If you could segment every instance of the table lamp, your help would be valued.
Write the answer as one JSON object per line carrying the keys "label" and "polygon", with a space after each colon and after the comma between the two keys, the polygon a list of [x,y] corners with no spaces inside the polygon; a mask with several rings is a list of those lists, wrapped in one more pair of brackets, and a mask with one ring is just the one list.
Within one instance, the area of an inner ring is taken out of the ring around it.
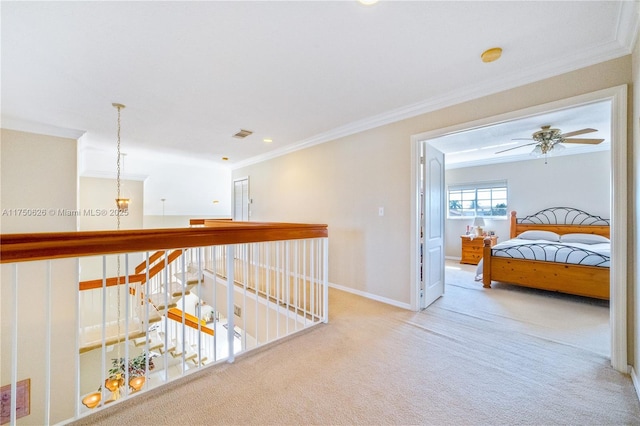
{"label": "table lamp", "polygon": [[482,236],[483,232],[483,228],[485,225],[484,219],[481,217],[476,216],[473,221],[473,225],[475,229],[476,236]]}

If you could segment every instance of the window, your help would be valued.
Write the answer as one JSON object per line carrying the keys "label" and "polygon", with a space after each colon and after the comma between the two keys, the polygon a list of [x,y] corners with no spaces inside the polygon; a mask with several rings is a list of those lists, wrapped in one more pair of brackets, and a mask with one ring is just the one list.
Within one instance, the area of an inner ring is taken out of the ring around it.
{"label": "window", "polygon": [[453,185],[448,187],[448,218],[465,218],[477,216],[507,218],[507,181],[502,181]]}

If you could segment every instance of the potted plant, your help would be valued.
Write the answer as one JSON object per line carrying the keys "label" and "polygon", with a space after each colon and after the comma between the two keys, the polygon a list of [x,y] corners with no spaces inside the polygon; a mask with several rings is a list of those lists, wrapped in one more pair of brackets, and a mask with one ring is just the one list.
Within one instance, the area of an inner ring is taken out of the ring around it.
{"label": "potted plant", "polygon": [[[147,357],[147,353],[143,351],[143,353],[133,358],[129,359],[127,371],[129,376],[129,386],[135,391],[139,390],[145,382],[145,372],[148,357],[149,371],[154,368],[153,358],[157,355],[152,355]],[[118,388],[124,385],[125,369],[125,359],[121,357],[112,359],[112,367],[108,370],[109,376],[106,384],[109,389],[113,391],[111,388]]]}
{"label": "potted plant", "polygon": [[[129,358],[128,369],[129,377],[135,377],[145,375],[145,371],[147,360],[147,353],[143,351],[143,353],[133,358]],[[125,360],[122,356],[121,358],[112,358],[112,366],[109,370],[109,377],[115,377],[119,373],[123,378],[125,375]],[[154,367],[153,358],[157,355],[151,355],[149,358],[149,370],[153,370],[155,366]]]}

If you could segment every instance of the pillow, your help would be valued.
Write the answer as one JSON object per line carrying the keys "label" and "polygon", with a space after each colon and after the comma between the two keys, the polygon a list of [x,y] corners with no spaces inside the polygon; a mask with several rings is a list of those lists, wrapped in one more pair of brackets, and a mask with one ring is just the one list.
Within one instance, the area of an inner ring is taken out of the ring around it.
{"label": "pillow", "polygon": [[606,237],[594,234],[571,233],[573,234],[565,234],[560,237],[560,241],[564,243],[574,243],[591,244],[606,243],[610,243],[610,239]]}
{"label": "pillow", "polygon": [[557,233],[549,231],[537,231],[531,230],[533,231],[527,231],[523,232],[516,237],[520,239],[531,240],[543,240],[555,242],[560,242],[560,237]]}

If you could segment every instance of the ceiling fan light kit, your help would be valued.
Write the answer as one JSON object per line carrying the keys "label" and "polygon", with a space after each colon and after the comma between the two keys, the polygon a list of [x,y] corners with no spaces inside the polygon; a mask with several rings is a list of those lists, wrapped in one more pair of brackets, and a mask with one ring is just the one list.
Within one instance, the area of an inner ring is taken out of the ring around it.
{"label": "ceiling fan light kit", "polygon": [[598,144],[604,141],[604,139],[595,139],[579,138],[569,139],[569,137],[598,131],[596,129],[588,128],[562,134],[561,129],[553,128],[549,125],[541,126],[541,130],[534,132],[529,140],[533,140],[534,142],[496,152],[497,154],[528,146],[536,145],[530,155],[538,157],[544,155],[545,157],[545,164],[547,164],[547,156],[554,152],[558,152],[566,148],[562,143],[594,144]]}

